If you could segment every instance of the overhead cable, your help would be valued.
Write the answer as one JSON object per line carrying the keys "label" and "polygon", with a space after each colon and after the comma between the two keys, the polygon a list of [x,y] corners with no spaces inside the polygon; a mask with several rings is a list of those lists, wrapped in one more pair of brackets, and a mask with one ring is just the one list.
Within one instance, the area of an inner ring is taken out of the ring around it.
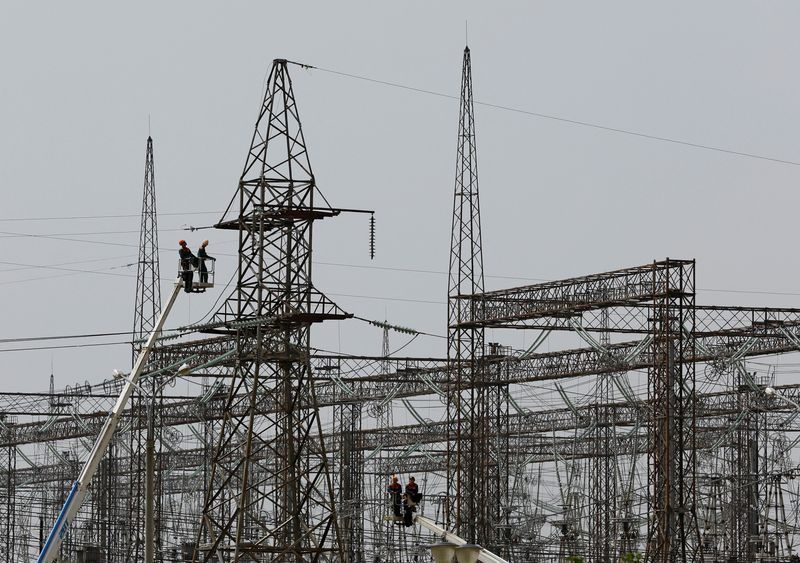
{"label": "overhead cable", "polygon": [[[596,123],[536,112],[515,107],[474,100],[474,104],[544,119],[551,120],[594,129],[679,145],[737,156],[795,166],[800,166],[800,162],[763,155],[730,149],[673,138],[604,125]],[[421,88],[414,87],[399,83],[387,81],[325,68],[308,65],[302,65],[308,68],[341,76],[430,95],[455,100],[461,100],[458,96]]]}

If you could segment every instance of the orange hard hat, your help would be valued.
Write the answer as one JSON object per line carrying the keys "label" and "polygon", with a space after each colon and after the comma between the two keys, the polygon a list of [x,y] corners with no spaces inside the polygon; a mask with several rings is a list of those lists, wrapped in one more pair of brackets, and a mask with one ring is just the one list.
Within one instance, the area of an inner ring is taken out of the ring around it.
{"label": "orange hard hat", "polygon": [[179,240],[179,245],[182,246],[186,246],[186,244],[187,244],[185,240]]}

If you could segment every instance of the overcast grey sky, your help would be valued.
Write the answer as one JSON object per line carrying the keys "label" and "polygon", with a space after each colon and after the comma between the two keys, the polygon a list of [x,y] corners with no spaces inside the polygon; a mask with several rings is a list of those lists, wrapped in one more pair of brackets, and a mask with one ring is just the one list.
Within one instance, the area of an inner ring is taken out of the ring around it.
{"label": "overcast grey sky", "polygon": [[[271,60],[276,57],[457,96],[467,20],[476,97],[479,101],[800,163],[797,60],[800,49],[797,2],[718,2],[374,2],[269,2],[5,3],[0,16],[0,241],[0,338],[123,331],[132,327],[136,257],[148,114],[153,132],[164,293],[174,272],[177,239],[186,237],[192,246],[209,237],[222,282],[234,272],[236,243],[231,233],[181,231],[182,226],[207,226],[217,219],[236,189]],[[699,303],[800,306],[795,240],[800,166],[725,154],[478,106],[476,119],[487,289],[637,265],[665,257],[698,258]],[[377,258],[368,260],[366,217],[346,215],[316,227],[316,284],[354,314],[444,335],[447,263],[458,113],[458,101],[292,66],[295,91],[318,185],[333,206],[376,209]],[[0,353],[3,390],[45,390],[53,361],[58,386],[86,380],[97,381],[131,362],[127,346]],[[314,345],[326,349],[379,354],[380,332],[355,320],[316,329]],[[218,295],[211,292],[180,300],[168,327],[203,318]],[[443,356],[446,350],[439,339],[421,338],[403,353]],[[521,347],[525,335],[496,333],[488,337]],[[6,348],[74,344],[68,341],[1,345]],[[708,290],[749,290],[751,294]]]}

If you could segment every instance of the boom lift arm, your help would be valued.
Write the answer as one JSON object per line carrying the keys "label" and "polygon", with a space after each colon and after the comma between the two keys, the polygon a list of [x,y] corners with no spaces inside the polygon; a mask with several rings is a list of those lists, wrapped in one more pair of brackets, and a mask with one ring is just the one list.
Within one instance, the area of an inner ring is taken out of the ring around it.
{"label": "boom lift arm", "polygon": [[178,278],[172,293],[155,326],[139,355],[130,374],[127,378],[118,398],[101,431],[78,478],[74,483],[38,558],[36,563],[54,563],[58,561],[61,544],[85,498],[92,479],[110,443],[122,414],[143,370],[149,356],[178,295],[183,287],[183,280]]}
{"label": "boom lift arm", "polygon": [[[427,529],[432,532],[443,541],[448,542],[456,546],[464,545],[468,543],[462,538],[451,532],[449,532],[428,518],[421,516],[417,516],[414,520],[415,523]],[[501,557],[500,557],[484,548],[480,548],[479,563],[509,563]]]}

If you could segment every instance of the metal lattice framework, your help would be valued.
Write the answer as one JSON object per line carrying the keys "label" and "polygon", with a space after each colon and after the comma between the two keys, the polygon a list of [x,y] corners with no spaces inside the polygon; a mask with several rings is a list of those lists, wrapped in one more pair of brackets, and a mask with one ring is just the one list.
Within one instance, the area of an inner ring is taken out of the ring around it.
{"label": "metal lattice framework", "polygon": [[[196,561],[311,561],[339,549],[336,539],[335,502],[309,365],[309,334],[312,323],[350,317],[314,287],[311,280],[312,228],[314,221],[337,214],[328,207],[315,207],[316,182],[312,173],[286,60],[275,60],[269,76],[266,93],[233,205],[237,216],[228,218],[231,206],[217,227],[239,230],[239,263],[236,289],[217,314],[216,320],[229,326],[220,329],[235,333],[238,353],[229,396],[214,453],[210,487],[203,512],[203,527]],[[231,329],[229,323],[254,322]]]}
{"label": "metal lattice framework", "polygon": [[[403,370],[403,360],[375,358],[338,358],[331,356],[313,359],[318,383],[328,405],[358,404],[375,399],[374,384],[388,393],[389,385],[399,386],[398,392],[407,397],[433,392],[432,387],[447,385],[447,370],[414,362],[414,369]],[[793,310],[702,308],[706,313],[705,330],[710,336],[699,337],[694,357],[685,349],[687,359],[714,365],[742,354],[750,356],[792,349],[791,336],[798,331],[792,324]],[[646,339],[638,343],[609,344],[605,350],[590,349],[531,355],[526,357],[504,356],[483,359],[489,368],[502,373],[502,379],[517,385],[526,382],[542,382],[619,370],[655,368],[651,346]],[[564,460],[595,460],[598,454],[595,441],[588,435],[578,439],[562,434],[574,428],[590,430],[596,422],[597,402],[546,411],[533,411],[511,416],[504,422],[503,432],[514,436],[514,455],[524,455],[529,463],[547,464],[554,454]],[[788,410],[785,404],[759,404],[757,395],[748,399],[738,390],[696,396],[697,417],[703,420],[700,449],[706,449],[721,440],[725,447],[735,447],[736,428],[729,430],[731,420],[745,409]],[[81,401],[82,418],[88,423],[84,435],[91,435],[93,421],[114,396],[114,384],[107,388],[79,389],[67,394],[23,394],[5,397],[1,408],[7,412],[47,413],[51,403],[77,407]],[[609,414],[606,420],[622,433],[614,438],[614,457],[636,455],[646,460],[653,447],[650,435],[624,430],[650,424],[650,401],[645,397],[639,402],[623,401],[606,405]],[[382,429],[363,430],[358,437],[347,437],[366,452],[378,447],[405,450],[423,443],[443,444],[449,433],[446,423],[428,423],[412,427],[394,427],[389,434]],[[164,406],[163,419],[168,424],[182,425],[200,420],[205,416],[224,417],[220,395],[216,392],[202,399],[176,398]],[[28,440],[56,440],[66,432],[76,432],[75,418],[64,413],[42,424],[10,426],[3,435],[12,443]],[[427,455],[390,461],[391,467],[400,471],[432,472],[446,470],[444,450],[437,454],[433,450]],[[64,482],[71,473],[61,463],[32,470],[20,470],[17,477],[29,486],[36,482]],[[177,471],[191,472],[203,467],[203,450],[164,455],[162,462]],[[193,355],[203,346],[215,353],[227,353],[227,344],[218,338],[186,345],[187,354]],[[187,489],[190,481],[177,476],[166,479],[168,489]],[[341,444],[346,428],[339,428],[324,438],[327,444]],[[799,393],[795,387],[779,390],[788,399],[797,401]],[[565,551],[583,545],[578,541],[569,540],[561,543]],[[118,467],[129,467],[129,461],[119,456],[115,461]],[[626,544],[631,551],[639,543],[633,538]],[[580,512],[568,514],[580,524]],[[547,436],[551,432],[561,433],[556,441]],[[353,393],[341,393],[341,385],[346,385]],[[640,506],[649,501],[640,498],[634,502]],[[707,542],[710,533],[707,525],[703,534]],[[754,340],[754,344],[744,348],[741,343]],[[72,426],[60,423],[62,417],[70,421]],[[174,355],[164,348],[165,356],[174,359]],[[575,495],[571,507],[582,500]]]}
{"label": "metal lattice framework", "polygon": [[0,448],[0,504],[0,515],[1,521],[0,530],[3,540],[0,544],[0,559],[10,561],[14,559],[15,536],[15,526],[16,512],[14,508],[14,501],[16,494],[15,483],[18,478],[16,470],[16,448],[12,447]]}
{"label": "metal lattice framework", "polygon": [[650,457],[651,517],[649,528],[646,557],[650,561],[661,563],[702,560],[697,522],[695,481],[696,473],[695,442],[696,419],[694,398],[695,386],[695,364],[683,359],[693,355],[695,324],[695,293],[694,262],[667,260],[662,267],[653,269],[652,286],[664,289],[661,296],[654,298],[652,310],[652,351],[653,363],[649,371],[649,396],[651,404],[650,426],[653,445]]}
{"label": "metal lattice framework", "polygon": [[[589,539],[589,552],[593,560],[599,563],[610,563],[613,557],[624,554],[617,547],[618,539],[623,533],[615,526],[621,519],[614,517],[618,513],[617,504],[617,481],[615,477],[616,463],[608,453],[615,451],[616,444],[614,439],[615,427],[612,422],[615,418],[615,413],[612,405],[613,387],[611,374],[599,374],[595,389],[598,401],[594,408],[593,418],[596,422],[595,435],[595,456],[592,461],[591,474],[591,495],[589,508],[591,532]],[[600,336],[600,345],[608,350],[610,343],[609,333],[603,332]],[[608,325],[607,313],[604,319]]]}
{"label": "metal lattice framework", "polygon": [[[155,424],[148,426],[146,422],[147,403],[157,400],[159,393],[154,379],[148,389],[150,398],[138,391],[133,399],[145,408],[138,409],[141,420],[128,435],[132,460],[137,470],[129,481],[130,493],[128,497],[130,528],[134,532],[126,552],[129,561],[137,561],[142,551],[142,540],[147,541],[154,533],[154,520],[160,520],[160,495],[147,495],[148,483],[151,488],[160,487],[161,473],[153,465],[153,453],[156,443],[160,444],[161,424]],[[135,315],[133,339],[133,355],[134,361],[140,350],[142,341],[153,329],[161,311],[160,270],[158,256],[158,241],[153,142],[152,137],[148,136],[146,153],[142,210],[141,219]],[[146,519],[146,502],[154,502],[153,512],[154,518]],[[153,559],[153,554],[145,550],[145,558],[148,563]],[[160,409],[153,414],[158,417]]]}
{"label": "metal lattice framework", "polygon": [[448,296],[448,360],[452,368],[450,392],[448,396],[449,444],[448,451],[451,455],[448,471],[455,531],[467,541],[495,547],[496,526],[499,522],[499,506],[502,499],[500,469],[496,446],[490,438],[501,414],[500,385],[478,383],[495,372],[483,372],[484,332],[482,327],[469,324],[475,317],[475,301],[462,300],[461,296],[484,292],[484,281],[476,143],[470,49],[466,47],[463,56],[455,183],[450,254]]}
{"label": "metal lattice framework", "polygon": [[[390,357],[387,322],[380,357],[309,353],[311,324],[348,317],[311,283],[312,223],[339,211],[314,205],[316,186],[285,61],[275,60],[239,188],[218,226],[239,231],[238,284],[209,323],[161,339],[144,385],[187,361],[198,384],[196,396],[165,395],[157,404],[156,562],[407,561],[424,560],[431,537],[397,524],[385,499],[388,476],[415,473],[426,495],[419,511],[512,560],[563,563],[570,561],[795,561],[794,540],[800,536],[800,472],[789,455],[800,447],[800,384],[753,376],[748,359],[800,350],[800,309],[696,305],[693,260],[672,260],[522,287],[484,292],[469,50],[464,51],[457,173],[450,260],[447,359]],[[47,393],[0,393],[0,560],[29,561],[37,546],[36,528],[56,517],[70,483],[120,388],[117,380]],[[90,562],[141,559],[141,504],[141,444],[149,399],[132,402],[92,492],[64,545],[64,559]],[[525,352],[483,342],[486,327],[542,330]],[[152,189],[152,144],[149,140],[144,190]],[[146,315],[152,303],[137,295],[137,314]]]}
{"label": "metal lattice framework", "polygon": [[151,136],[147,140],[142,204],[136,291],[133,328],[134,358],[137,350],[137,341],[141,340],[151,332],[161,311],[160,274],[158,255],[158,238],[153,149],[153,141]]}

